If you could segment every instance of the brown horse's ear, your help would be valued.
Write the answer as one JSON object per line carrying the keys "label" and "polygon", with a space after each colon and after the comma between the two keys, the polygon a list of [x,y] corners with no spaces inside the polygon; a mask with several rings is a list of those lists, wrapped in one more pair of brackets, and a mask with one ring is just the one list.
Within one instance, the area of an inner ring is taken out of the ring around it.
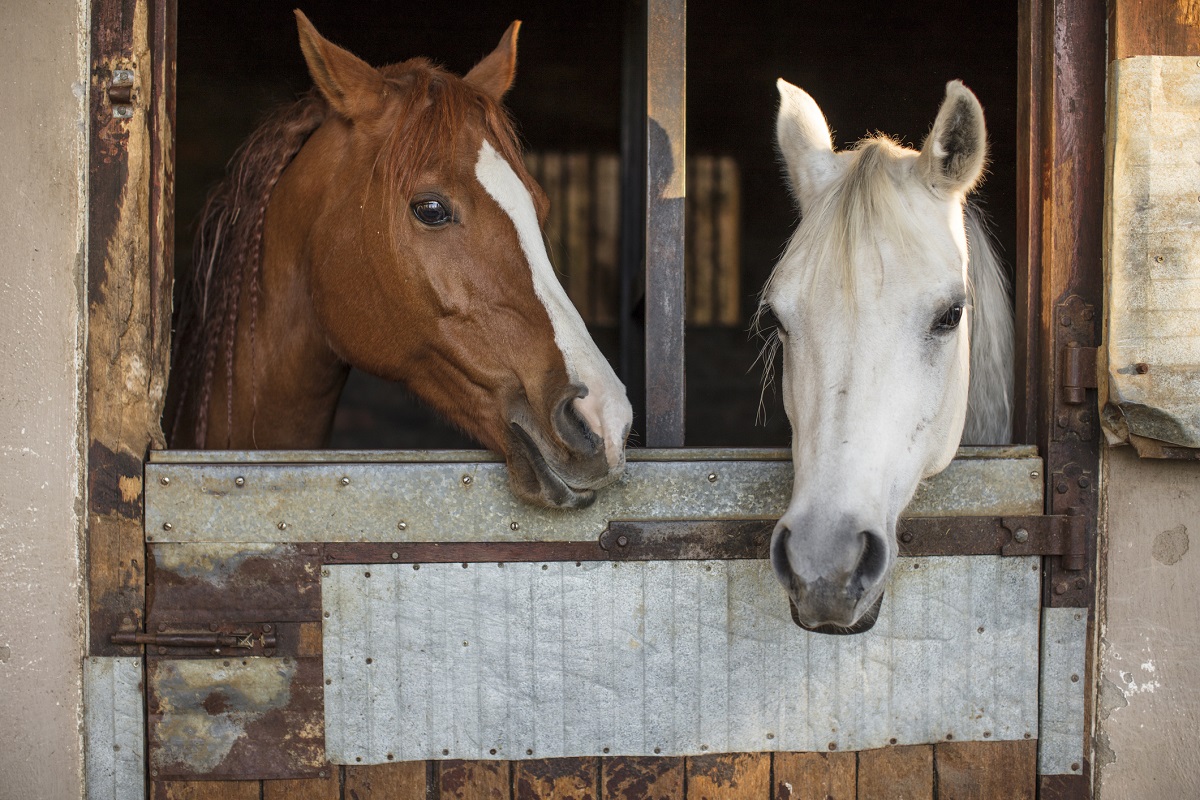
{"label": "brown horse's ear", "polygon": [[466,81],[498,101],[499,101],[512,85],[515,76],[517,43],[517,37],[521,23],[518,19],[509,26],[495,50],[476,65],[465,77]]}
{"label": "brown horse's ear", "polygon": [[311,75],[317,87],[336,112],[350,120],[372,113],[379,107],[383,90],[383,80],[378,71],[348,51],[333,44],[321,36],[302,11],[296,8],[295,13],[298,29],[300,45]]}

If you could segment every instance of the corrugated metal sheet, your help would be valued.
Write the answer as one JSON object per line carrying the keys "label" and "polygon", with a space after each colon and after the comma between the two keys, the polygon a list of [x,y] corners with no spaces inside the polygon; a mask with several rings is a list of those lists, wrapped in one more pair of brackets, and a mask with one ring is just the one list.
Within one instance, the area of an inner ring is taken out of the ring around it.
{"label": "corrugated metal sheet", "polygon": [[866,635],[835,637],[806,633],[792,623],[784,595],[765,561],[479,564],[333,566],[324,582],[327,751],[334,763],[383,763],[392,759],[461,758],[472,759],[631,754],[677,755],[735,751],[859,749],[946,740],[1022,739],[1037,735],[1039,587],[1038,558],[971,557],[900,559],[877,625]]}
{"label": "corrugated metal sheet", "polygon": [[1087,609],[1073,608],[1047,608],[1043,610],[1042,665],[1040,695],[1041,705],[1038,773],[1043,775],[1080,774],[1083,761],[1086,674]]}
{"label": "corrugated metal sheet", "polygon": [[1154,451],[1153,444],[1139,438],[1194,448],[1200,446],[1200,160],[1196,156],[1200,140],[1200,70],[1194,57],[1146,57],[1114,60],[1111,74],[1108,130],[1105,343],[1101,351],[1099,376],[1103,425],[1111,441],[1133,440],[1140,450]]}
{"label": "corrugated metal sheet", "polygon": [[[752,519],[778,517],[785,509],[791,490],[792,468],[785,451],[689,451],[666,458],[631,460],[623,479],[601,492],[591,508],[568,513],[535,508],[517,501],[510,492],[504,464],[493,461],[450,462],[276,463],[161,463],[147,465],[146,514],[147,538],[160,542],[521,541],[565,541],[595,539],[611,519]],[[975,448],[964,452],[944,472],[926,482],[906,513],[925,516],[961,514],[1012,515],[1041,512],[1041,460],[1028,448]]]}
{"label": "corrugated metal sheet", "polygon": [[84,721],[86,733],[86,771],[88,800],[120,800],[124,798],[145,796],[144,708],[142,698],[142,663],[140,658],[92,657],[84,661]]}

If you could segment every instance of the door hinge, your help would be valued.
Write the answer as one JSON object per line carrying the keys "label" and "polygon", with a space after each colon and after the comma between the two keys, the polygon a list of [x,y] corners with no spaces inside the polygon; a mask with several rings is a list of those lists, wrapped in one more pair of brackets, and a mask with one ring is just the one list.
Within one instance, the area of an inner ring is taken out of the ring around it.
{"label": "door hinge", "polygon": [[170,655],[180,657],[206,657],[226,655],[243,656],[272,656],[276,653],[277,639],[274,625],[268,624],[247,625],[214,623],[203,631],[191,626],[174,626],[160,625],[157,632],[118,632],[112,636],[112,643],[124,646],[144,645],[161,655]]}
{"label": "door hinge", "polygon": [[133,92],[137,74],[131,69],[117,69],[113,71],[112,78],[107,88],[107,96],[112,107],[114,118],[127,119],[133,117]]}
{"label": "door hinge", "polygon": [[1071,405],[1079,405],[1085,403],[1086,389],[1098,389],[1096,358],[1097,360],[1098,347],[1083,346],[1075,342],[1070,342],[1064,347],[1063,360],[1062,385],[1064,403]]}

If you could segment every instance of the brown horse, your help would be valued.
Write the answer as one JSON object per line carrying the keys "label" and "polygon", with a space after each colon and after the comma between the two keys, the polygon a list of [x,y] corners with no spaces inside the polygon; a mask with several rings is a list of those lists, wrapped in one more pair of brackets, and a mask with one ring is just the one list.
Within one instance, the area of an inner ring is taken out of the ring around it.
{"label": "brown horse", "polygon": [[506,458],[513,493],[531,502],[550,507],[582,507],[621,473],[632,411],[623,386],[595,345],[555,276],[541,234],[549,203],[523,165],[518,143],[499,101],[514,79],[518,22],[511,25],[497,48],[461,79],[420,58],[377,69],[324,39],[301,12],[296,12],[300,45],[317,89],[260,126],[235,157],[228,176],[209,198],[198,229],[194,279],[181,301],[166,421],[174,448],[314,448],[325,444],[350,365],[405,385],[442,415]]}

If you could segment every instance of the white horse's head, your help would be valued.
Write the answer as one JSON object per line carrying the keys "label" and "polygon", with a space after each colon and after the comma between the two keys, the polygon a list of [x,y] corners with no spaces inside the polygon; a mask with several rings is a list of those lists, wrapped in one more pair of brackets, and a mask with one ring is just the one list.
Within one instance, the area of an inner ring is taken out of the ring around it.
{"label": "white horse's head", "polygon": [[970,312],[965,199],[983,173],[986,154],[985,118],[977,98],[959,82],[952,82],[920,153],[879,136],[863,140],[852,150],[835,153],[827,123],[811,96],[781,79],[777,139],[802,220],[764,290],[759,317],[760,331],[774,327],[783,350],[782,394],[793,433],[794,490],[788,509],[775,528],[771,546],[772,567],[792,598],[799,623],[810,630],[851,633],[871,627],[882,599],[885,580],[897,558],[896,522],[922,480],[944,469],[953,458],[963,430],[968,398],[969,352],[967,316]]}

